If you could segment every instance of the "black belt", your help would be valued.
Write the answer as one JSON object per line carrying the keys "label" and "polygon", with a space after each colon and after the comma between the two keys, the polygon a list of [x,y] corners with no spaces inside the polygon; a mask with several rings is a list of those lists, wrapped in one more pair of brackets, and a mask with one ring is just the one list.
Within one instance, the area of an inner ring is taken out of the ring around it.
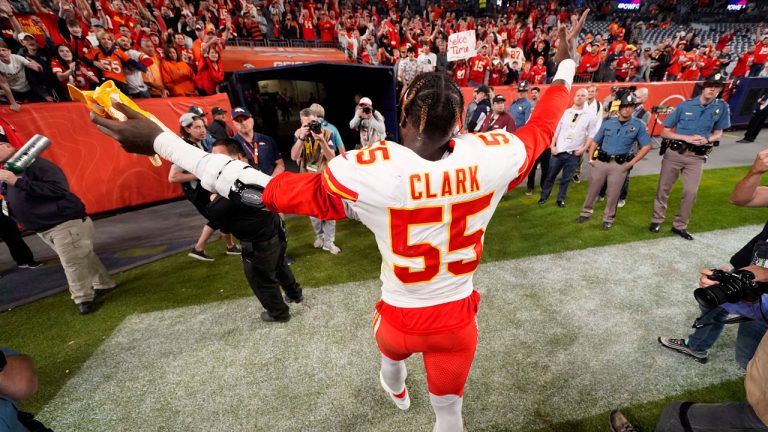
{"label": "black belt", "polygon": [[661,144],[660,155],[664,155],[667,149],[677,152],[682,155],[687,151],[699,156],[707,156],[713,151],[714,147],[719,146],[719,141],[713,141],[711,145],[694,145],[681,140],[663,139]]}
{"label": "black belt", "polygon": [[610,155],[606,152],[602,150],[597,150],[594,158],[600,161],[609,163],[610,162],[615,162],[621,164],[627,163],[634,159],[635,154],[629,153],[631,154],[615,155]]}

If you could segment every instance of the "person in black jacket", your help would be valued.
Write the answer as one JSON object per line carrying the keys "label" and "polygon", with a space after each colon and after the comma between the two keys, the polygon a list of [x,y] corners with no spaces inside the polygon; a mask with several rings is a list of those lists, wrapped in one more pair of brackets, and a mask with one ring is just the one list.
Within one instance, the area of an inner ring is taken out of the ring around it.
{"label": "person in black jacket", "polygon": [[[279,216],[264,209],[259,209],[235,202],[214,194],[207,210],[209,218],[229,231],[241,241],[241,253],[245,275],[255,295],[265,310],[260,316],[262,320],[269,322],[286,322],[290,320],[289,306],[285,303],[299,303],[303,301],[302,291],[285,259],[287,244],[286,235]],[[235,139],[228,138],[214,142],[212,154],[224,154],[236,160],[249,162],[242,148]],[[280,291],[281,285],[286,295],[284,300]]]}
{"label": "person in black jacket", "polygon": [[[69,190],[67,179],[59,167],[46,159],[39,158],[18,175],[5,169],[0,169],[0,185],[11,216],[27,229],[35,231],[42,240],[58,254],[68,282],[70,292],[80,314],[92,313],[98,307],[94,300],[98,293],[114,288],[116,284],[112,279],[93,249],[94,226],[92,221],[87,215],[85,207],[81,200]],[[11,144],[4,142],[0,144],[0,163],[4,163],[17,151]]]}
{"label": "person in black jacket", "polygon": [[230,126],[226,124],[225,120],[227,111],[219,107],[213,107],[211,112],[213,120],[207,128],[208,132],[214,140],[220,140],[230,138],[234,135],[234,132]]}
{"label": "person in black jacket", "polygon": [[754,141],[763,127],[765,122],[768,117],[768,93],[764,93],[757,101],[753,111],[753,113],[743,139],[737,141],[737,143],[750,143]]}

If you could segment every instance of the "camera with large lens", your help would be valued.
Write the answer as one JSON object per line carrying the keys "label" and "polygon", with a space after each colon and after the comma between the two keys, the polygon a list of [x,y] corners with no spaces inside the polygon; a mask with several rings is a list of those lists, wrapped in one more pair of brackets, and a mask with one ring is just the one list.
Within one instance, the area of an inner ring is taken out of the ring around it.
{"label": "camera with large lens", "polygon": [[322,125],[319,121],[315,120],[312,120],[308,125],[309,130],[313,133],[316,134],[321,134],[322,132]]}
{"label": "camera with large lens", "polygon": [[372,110],[371,107],[365,106],[363,107],[362,108],[362,112],[366,114],[371,114]]}
{"label": "camera with large lens", "polygon": [[735,303],[743,301],[756,302],[764,292],[760,285],[754,280],[755,276],[751,271],[745,270],[736,270],[729,272],[717,269],[712,269],[713,274],[707,277],[711,280],[719,283],[705,288],[699,288],[694,291],[694,297],[700,305],[706,308],[714,308],[724,303]]}

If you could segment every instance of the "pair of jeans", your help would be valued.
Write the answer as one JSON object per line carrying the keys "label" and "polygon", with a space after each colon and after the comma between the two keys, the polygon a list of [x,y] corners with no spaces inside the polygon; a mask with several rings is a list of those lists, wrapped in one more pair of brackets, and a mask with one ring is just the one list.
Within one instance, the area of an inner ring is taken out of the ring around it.
{"label": "pair of jeans", "polygon": [[730,432],[744,432],[751,431],[768,432],[768,428],[756,414],[754,410],[747,402],[732,402],[709,404],[703,404],[679,401],[668,404],[663,411],[657,424],[656,432],[702,432],[707,431]]}
{"label": "pair of jeans", "polygon": [[[725,327],[722,321],[728,317],[728,311],[721,307],[709,309],[700,306],[702,314],[696,321],[701,327],[697,328],[688,336],[687,345],[693,350],[703,352],[709,350],[719,337]],[[739,323],[735,351],[735,357],[738,364],[745,369],[755,352],[763,336],[768,328],[768,323],[761,320],[753,320]]]}
{"label": "pair of jeans", "polygon": [[573,178],[574,173],[580,161],[580,156],[567,152],[561,152],[551,157],[549,171],[547,175],[547,179],[543,186],[540,199],[545,200],[549,199],[557,176],[562,169],[562,174],[559,185],[557,201],[565,201],[569,185]]}
{"label": "pair of jeans", "polygon": [[244,272],[254,294],[270,316],[278,320],[290,319],[289,308],[283,298],[280,289],[281,285],[289,299],[298,299],[302,297],[302,291],[294,276],[285,261],[285,252],[287,248],[287,243],[281,240],[277,234],[270,240],[258,242],[241,241],[242,257]]}

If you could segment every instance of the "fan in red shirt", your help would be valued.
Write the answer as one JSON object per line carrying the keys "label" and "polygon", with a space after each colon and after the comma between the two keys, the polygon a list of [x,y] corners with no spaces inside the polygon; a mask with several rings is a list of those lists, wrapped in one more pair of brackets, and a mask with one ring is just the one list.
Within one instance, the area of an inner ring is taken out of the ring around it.
{"label": "fan in red shirt", "polygon": [[304,9],[302,12],[300,21],[302,30],[302,38],[305,40],[316,40],[315,25],[315,18],[311,17],[308,10]]}
{"label": "fan in red shirt", "polygon": [[499,86],[503,85],[504,81],[506,80],[507,72],[506,66],[497,58],[492,59],[492,65],[489,71],[489,75],[488,86]]}
{"label": "fan in red shirt", "polygon": [[217,87],[224,79],[224,71],[220,55],[219,49],[217,45],[211,45],[205,48],[204,46],[202,56],[197,65],[197,73],[195,76],[195,85],[200,95],[212,95],[217,93]]}
{"label": "fan in red shirt", "polygon": [[470,85],[475,86],[486,83],[485,75],[491,64],[491,60],[488,56],[488,45],[481,45],[480,53],[471,59],[469,63],[470,65],[470,73],[469,80],[471,81]]}
{"label": "fan in red shirt", "polygon": [[51,61],[51,69],[54,74],[63,85],[71,84],[81,90],[90,90],[98,81],[98,77],[85,65],[75,59],[71,50],[67,45],[58,45],[56,54]]}
{"label": "fan in red shirt", "polygon": [[612,52],[616,52],[617,47],[620,47],[619,51],[625,51],[628,44],[624,39],[624,33],[622,30],[617,36],[617,40],[616,40],[610,45],[609,52],[614,53]]}
{"label": "fan in red shirt", "polygon": [[721,36],[717,41],[715,49],[718,51],[722,51],[729,43],[733,41],[734,37],[732,32],[727,32]]}
{"label": "fan in red shirt", "polygon": [[543,84],[546,82],[547,70],[546,66],[544,64],[544,57],[537,57],[537,64],[530,69],[531,82],[534,84]]}
{"label": "fan in red shirt", "polygon": [[734,78],[746,77],[749,72],[750,67],[754,60],[755,45],[751,45],[748,49],[747,52],[741,55],[735,67],[732,72],[731,76]]}
{"label": "fan in red shirt", "polygon": [[701,76],[706,79],[715,72],[720,70],[721,62],[719,55],[719,51],[713,50],[708,57],[703,60],[703,65],[701,68]]}
{"label": "fan in red shirt", "polygon": [[460,87],[464,87],[468,86],[469,76],[469,69],[466,60],[459,60],[455,65],[453,74],[454,80]]}
{"label": "fan in red shirt", "polygon": [[629,81],[635,75],[639,62],[635,55],[635,47],[632,45],[627,45],[625,51],[624,55],[617,60],[616,76],[618,81]]}
{"label": "fan in red shirt", "polygon": [[699,54],[694,51],[692,51],[686,55],[683,64],[684,71],[681,74],[680,79],[684,81],[697,81],[700,76],[700,70],[703,60]]}
{"label": "fan in red shirt", "polygon": [[763,67],[768,60],[768,35],[763,35],[760,41],[756,43],[755,47],[753,63],[750,69],[750,76],[756,76],[762,71]]}
{"label": "fan in red shirt", "polygon": [[580,77],[591,81],[591,75],[598,70],[600,63],[600,56],[597,50],[597,44],[593,43],[588,43],[584,48],[579,64],[577,68],[577,73]]}
{"label": "fan in red shirt", "polygon": [[83,34],[83,29],[79,21],[75,19],[69,19],[66,23],[67,28],[71,36],[65,40],[70,48],[75,59],[78,59],[85,56],[94,48],[90,40],[87,39]]}
{"label": "fan in red shirt", "polygon": [[185,35],[179,32],[175,32],[173,37],[174,45],[180,58],[179,60],[183,61],[193,67],[195,66],[194,55],[193,51],[186,46],[186,42]]}
{"label": "fan in red shirt", "polygon": [[684,50],[686,43],[684,42],[680,42],[677,49],[673,53],[670,60],[670,65],[667,69],[667,80],[677,80],[682,70],[681,60],[683,60],[686,53]]}
{"label": "fan in red shirt", "polygon": [[319,30],[320,36],[321,41],[328,42],[333,42],[335,38],[335,29],[333,23],[329,19],[326,12],[323,11],[319,20],[317,26]]}

